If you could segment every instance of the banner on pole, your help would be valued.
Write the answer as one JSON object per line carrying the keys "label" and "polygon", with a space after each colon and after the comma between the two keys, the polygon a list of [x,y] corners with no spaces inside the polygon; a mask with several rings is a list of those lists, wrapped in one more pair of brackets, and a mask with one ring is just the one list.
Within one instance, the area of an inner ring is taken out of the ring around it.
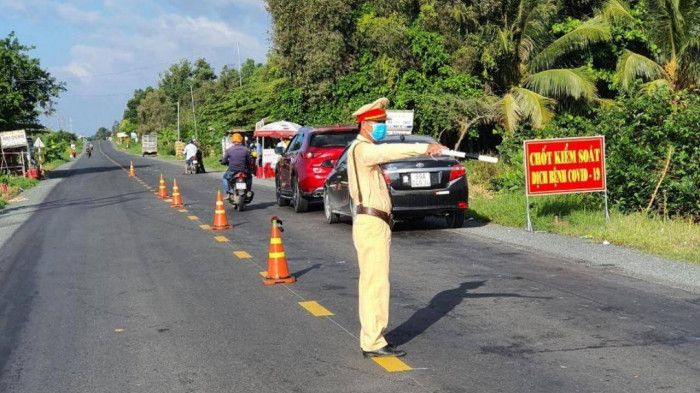
{"label": "banner on pole", "polygon": [[28,143],[26,135],[25,130],[16,130],[12,131],[0,132],[0,145],[4,149],[8,148],[23,147],[27,147]]}
{"label": "banner on pole", "polygon": [[526,181],[526,192],[528,196],[548,194],[558,194],[588,192],[606,192],[605,145],[604,136],[594,136],[592,137],[562,138],[541,140],[524,140],[524,162]]}

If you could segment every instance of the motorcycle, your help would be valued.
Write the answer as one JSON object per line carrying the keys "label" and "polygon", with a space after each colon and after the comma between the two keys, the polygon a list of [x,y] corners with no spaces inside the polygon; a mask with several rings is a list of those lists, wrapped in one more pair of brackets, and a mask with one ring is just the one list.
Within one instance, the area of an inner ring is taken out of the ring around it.
{"label": "motorcycle", "polygon": [[197,172],[198,164],[199,166],[196,156],[192,158],[190,163],[187,165],[186,174],[196,174]]}
{"label": "motorcycle", "polygon": [[239,212],[244,210],[246,205],[250,203],[254,197],[254,193],[252,190],[248,190],[246,180],[248,175],[244,172],[236,172],[229,180],[229,187],[228,200],[234,207]]}

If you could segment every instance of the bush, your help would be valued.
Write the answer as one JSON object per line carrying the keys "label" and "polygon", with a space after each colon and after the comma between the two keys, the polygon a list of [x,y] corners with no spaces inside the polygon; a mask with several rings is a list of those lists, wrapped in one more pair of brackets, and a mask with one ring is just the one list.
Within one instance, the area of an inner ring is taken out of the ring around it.
{"label": "bush", "polygon": [[510,167],[493,181],[493,189],[524,189],[524,178],[522,165],[522,142],[526,139],[550,138],[601,134],[606,136],[606,156],[607,184],[610,201],[622,211],[628,212],[645,210],[661,177],[669,148],[674,149],[670,167],[662,182],[651,209],[667,216],[687,216],[700,220],[700,117],[700,96],[684,93],[673,95],[667,91],[660,90],[651,95],[619,98],[614,106],[596,109],[589,117],[562,114],[541,130],[535,130],[525,125],[514,133],[503,133],[503,142],[499,148],[502,158]]}
{"label": "bush", "polygon": [[77,142],[77,136],[72,133],[64,131],[48,132],[40,136],[45,145],[45,149],[43,149],[44,159],[45,162],[49,162],[57,160],[64,159],[70,147],[71,142]]}

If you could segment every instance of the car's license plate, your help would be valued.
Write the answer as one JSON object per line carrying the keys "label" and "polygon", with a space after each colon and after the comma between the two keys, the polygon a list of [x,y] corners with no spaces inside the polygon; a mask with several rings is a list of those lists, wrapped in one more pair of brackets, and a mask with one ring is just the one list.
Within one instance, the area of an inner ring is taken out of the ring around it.
{"label": "car's license plate", "polygon": [[430,173],[411,173],[411,187],[414,188],[430,187],[431,184]]}
{"label": "car's license plate", "polygon": [[245,190],[247,187],[245,183],[236,183],[235,188],[241,190]]}

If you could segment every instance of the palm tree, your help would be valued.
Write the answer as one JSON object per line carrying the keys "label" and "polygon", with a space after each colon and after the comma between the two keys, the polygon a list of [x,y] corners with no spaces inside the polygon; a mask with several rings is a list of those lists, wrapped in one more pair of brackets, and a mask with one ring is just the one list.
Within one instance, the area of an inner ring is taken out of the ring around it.
{"label": "palm tree", "polygon": [[566,62],[565,56],[575,51],[587,48],[593,44],[611,40],[610,25],[604,15],[609,15],[612,20],[619,14],[617,0],[612,0],[604,6],[599,15],[584,22],[571,31],[556,39],[551,38],[549,32],[549,24],[557,9],[555,0],[518,0],[512,23],[505,23],[504,27],[497,29],[493,43],[487,50],[496,54],[499,74],[495,76],[494,91],[498,92],[500,98],[492,109],[502,127],[511,132],[524,120],[529,120],[533,127],[540,128],[554,117],[554,106],[562,99],[569,99],[587,105],[599,102],[594,78],[586,67],[565,67]]}
{"label": "palm tree", "polygon": [[[647,9],[647,16],[642,24],[651,44],[658,49],[653,59],[626,49],[619,59],[616,72],[616,79],[625,90],[630,90],[634,82],[639,78],[646,82],[642,87],[642,91],[650,91],[663,85],[674,91],[697,87],[700,76],[700,5],[697,0],[647,0],[645,4]],[[626,19],[633,19],[625,6],[624,11],[629,15]]]}

